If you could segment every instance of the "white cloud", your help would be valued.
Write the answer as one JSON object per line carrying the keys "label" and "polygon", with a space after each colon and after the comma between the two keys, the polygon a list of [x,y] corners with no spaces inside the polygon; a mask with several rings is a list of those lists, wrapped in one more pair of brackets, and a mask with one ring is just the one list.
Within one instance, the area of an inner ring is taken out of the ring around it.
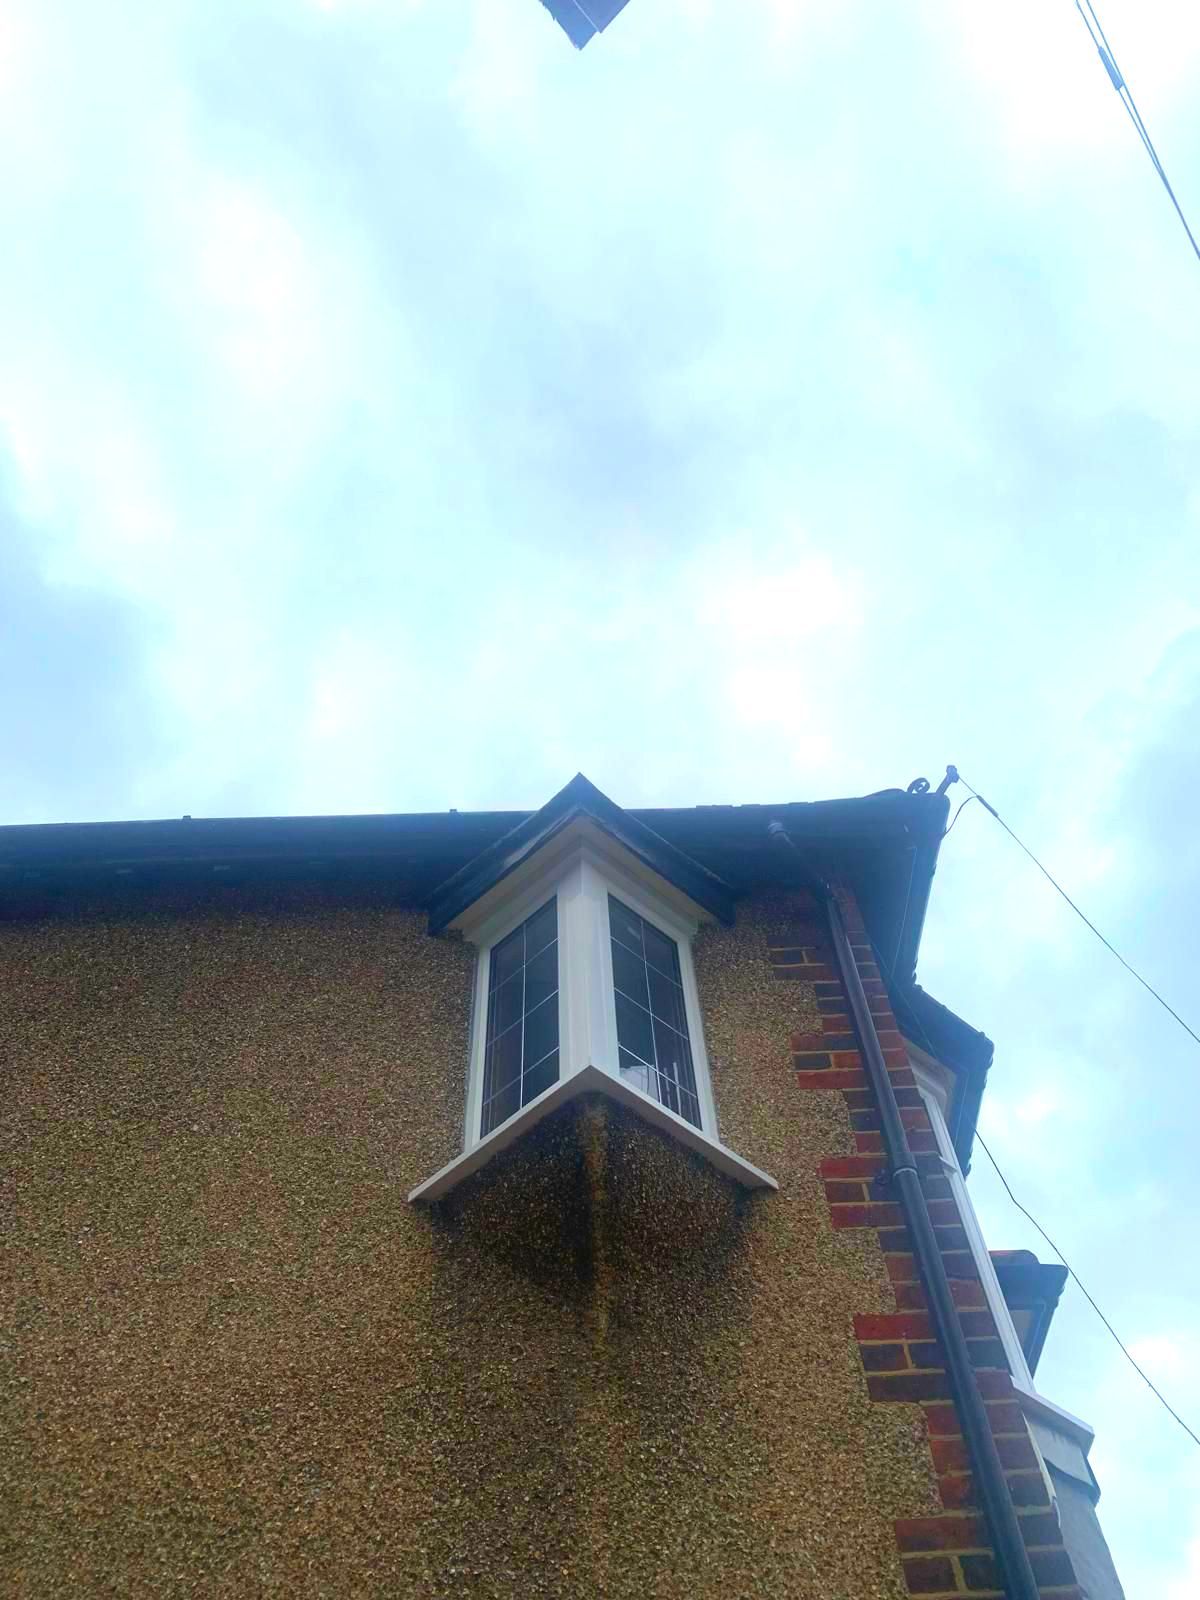
{"label": "white cloud", "polygon": [[1200,1340],[1190,1333],[1177,1331],[1147,1334],[1131,1341],[1129,1347],[1131,1355],[1148,1373],[1164,1381],[1187,1379],[1200,1362]]}
{"label": "white cloud", "polygon": [[[1086,159],[1123,164],[1144,161],[1145,156],[1074,5],[1048,6],[1041,0],[1014,0],[1002,10],[928,0],[922,9],[929,28],[949,40],[954,59],[969,69],[979,112],[991,119],[1024,183],[1054,184],[1063,165]],[[1148,121],[1194,104],[1193,85],[1200,54],[1200,19],[1171,0],[1109,0],[1099,9],[1110,44]]]}
{"label": "white cloud", "polygon": [[1181,1561],[1166,1578],[1166,1586],[1163,1592],[1164,1600],[1195,1600],[1195,1596],[1200,1594],[1200,1526],[1189,1542],[1182,1555]]}
{"label": "white cloud", "polygon": [[235,385],[264,400],[276,399],[305,376],[313,341],[324,330],[331,312],[337,317],[337,302],[323,297],[314,264],[300,229],[270,202],[243,183],[223,176],[207,175],[191,193],[177,225],[189,240],[184,253],[193,264],[191,280],[197,314],[206,319],[205,340],[228,368]]}
{"label": "white cloud", "polygon": [[828,629],[856,631],[864,625],[864,600],[860,575],[823,553],[796,558],[795,548],[807,542],[798,531],[792,540],[769,551],[747,534],[739,541],[722,542],[709,549],[695,567],[692,579],[695,620],[732,641],[734,649],[774,649],[794,643],[801,635]]}
{"label": "white cloud", "polygon": [[1043,1123],[1061,1109],[1063,1104],[1060,1094],[1053,1088],[1043,1086],[1021,1099],[1012,1109],[1017,1120],[1026,1125]]}
{"label": "white cloud", "polygon": [[541,74],[552,61],[550,51],[561,44],[549,16],[536,5],[513,5],[510,0],[474,0],[470,13],[470,27],[449,94],[469,126],[484,140],[508,144],[528,141],[535,128],[535,94]]}
{"label": "white cloud", "polygon": [[970,71],[979,114],[990,118],[1024,181],[1046,182],[1057,165],[1083,154],[1120,148],[1120,130],[1108,113],[1113,91],[1072,5],[1048,6],[1038,0],[1014,0],[1001,11],[986,6],[958,5],[935,0],[923,8],[931,29],[947,30],[953,57]]}
{"label": "white cloud", "polygon": [[14,0],[4,0],[0,7],[0,124],[17,109],[23,86],[27,89],[32,75],[33,32],[32,17]]}

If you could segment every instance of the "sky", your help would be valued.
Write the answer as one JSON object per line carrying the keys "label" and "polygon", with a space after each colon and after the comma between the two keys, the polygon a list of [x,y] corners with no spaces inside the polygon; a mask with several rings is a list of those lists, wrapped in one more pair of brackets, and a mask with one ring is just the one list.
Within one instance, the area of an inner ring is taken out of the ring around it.
{"label": "sky", "polygon": [[[580,54],[535,0],[0,0],[0,672],[0,821],[538,806],[579,769],[624,805],[821,799],[901,786],[955,763],[1195,1027],[1200,875],[1200,269],[1069,0],[841,0],[636,0]],[[1009,1177],[1172,1403],[1200,1430],[1200,1202],[1194,1184],[1200,1050],[1111,959],[977,804],[944,844],[918,975],[928,989],[997,1041],[981,1131]],[[1200,1453],[1142,1386],[1072,1284],[1066,1291],[1038,1377],[1045,1394],[1095,1425],[1102,1519],[1131,1600],[1200,1594]],[[1103,0],[1101,18],[1185,207],[1200,220],[1200,12],[1168,0]],[[978,1156],[971,1186],[991,1245],[1045,1250]]]}

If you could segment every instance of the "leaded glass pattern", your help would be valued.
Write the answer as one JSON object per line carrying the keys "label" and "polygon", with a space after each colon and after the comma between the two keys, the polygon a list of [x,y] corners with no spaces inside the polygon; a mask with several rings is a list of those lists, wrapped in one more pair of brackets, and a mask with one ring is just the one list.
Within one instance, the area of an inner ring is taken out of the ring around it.
{"label": "leaded glass pattern", "polygon": [[608,896],[618,1044],[618,1064],[621,1077],[700,1129],[702,1122],[689,1036],[677,943],[614,896]]}
{"label": "leaded glass pattern", "polygon": [[558,945],[556,899],[550,900],[491,950],[480,1137],[485,1136],[559,1079]]}

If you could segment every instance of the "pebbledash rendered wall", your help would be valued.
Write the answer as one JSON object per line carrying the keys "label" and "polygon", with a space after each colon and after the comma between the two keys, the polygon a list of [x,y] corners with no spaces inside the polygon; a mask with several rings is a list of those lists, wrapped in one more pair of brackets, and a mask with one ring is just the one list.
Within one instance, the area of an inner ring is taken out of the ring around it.
{"label": "pebbledash rendered wall", "polygon": [[[993,1577],[956,1427],[895,1216],[869,1208],[878,1136],[819,937],[802,905],[743,904],[736,927],[701,935],[696,964],[723,1140],[779,1177],[780,1193],[750,1197],[658,1135],[600,1103],[571,1106],[432,1212],[409,1207],[405,1193],[460,1149],[472,954],[461,942],[426,937],[423,916],[377,906],[224,906],[10,924],[0,930],[4,1091],[0,1112],[1,1284],[0,1592],[16,1597],[85,1596],[798,1596],[834,1600],[989,1591]],[[995,1371],[993,1411],[1049,1584],[1071,1582],[1022,1421]],[[964,1269],[963,1302],[990,1361],[985,1313]]]}

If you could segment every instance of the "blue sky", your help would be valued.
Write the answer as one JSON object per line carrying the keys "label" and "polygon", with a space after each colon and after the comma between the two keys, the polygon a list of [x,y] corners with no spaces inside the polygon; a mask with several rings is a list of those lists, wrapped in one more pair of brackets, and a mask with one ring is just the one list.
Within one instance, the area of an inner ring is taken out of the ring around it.
{"label": "blue sky", "polygon": [[[954,0],[636,0],[580,55],[535,0],[0,1],[0,170],[7,228],[0,273],[0,641],[3,820],[537,805],[579,768],[624,804],[821,798],[900,785],[955,761],[1179,1006],[1194,1013],[1200,854],[1193,818],[1200,771],[1200,271],[1068,0],[1015,0],[999,10]],[[1109,959],[976,805],[946,843],[921,963],[924,984],[998,1041],[983,1131],[1017,1187],[1181,1411],[1200,1418],[1194,1131],[1200,1111],[1200,1052]],[[1144,1391],[1070,1287],[1039,1375],[1046,1393],[1095,1424],[1103,1517],[1130,1595],[1190,1600],[1200,1589],[1200,1455]],[[1200,15],[1166,0],[1105,0],[1102,17],[1185,205],[1200,218]],[[992,1244],[1040,1246],[979,1162],[972,1183]]]}

